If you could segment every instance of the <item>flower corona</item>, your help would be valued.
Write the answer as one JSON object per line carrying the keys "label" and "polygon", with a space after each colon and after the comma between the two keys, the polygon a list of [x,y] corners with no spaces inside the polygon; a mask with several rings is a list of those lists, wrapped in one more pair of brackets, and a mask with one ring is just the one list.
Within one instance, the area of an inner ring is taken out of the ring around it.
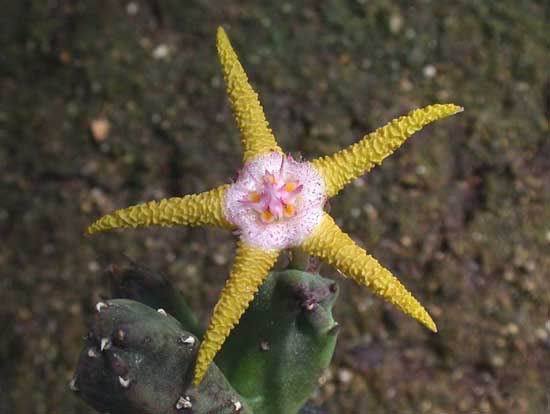
{"label": "flower corona", "polygon": [[225,197],[225,213],[228,220],[237,227],[242,239],[250,245],[266,249],[281,249],[298,246],[313,230],[321,220],[326,199],[323,179],[309,162],[298,162],[291,157],[277,152],[270,152],[245,163],[235,183],[228,188]]}

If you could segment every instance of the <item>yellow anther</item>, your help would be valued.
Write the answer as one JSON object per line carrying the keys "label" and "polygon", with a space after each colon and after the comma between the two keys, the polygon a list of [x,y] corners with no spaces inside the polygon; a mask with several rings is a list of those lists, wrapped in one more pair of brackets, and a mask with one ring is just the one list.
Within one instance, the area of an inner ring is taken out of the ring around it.
{"label": "yellow anther", "polygon": [[283,208],[283,214],[285,218],[289,218],[294,216],[296,212],[296,210],[294,206],[290,204],[285,204]]}
{"label": "yellow anther", "polygon": [[261,195],[257,192],[251,192],[250,194],[249,192],[248,199],[249,201],[255,203],[259,202],[261,198]]}
{"label": "yellow anther", "polygon": [[264,210],[260,215],[261,220],[265,223],[272,223],[275,219],[274,215],[268,210]]}
{"label": "yellow anther", "polygon": [[299,185],[295,182],[289,182],[285,184],[284,189],[287,192],[291,192],[295,190],[298,186]]}

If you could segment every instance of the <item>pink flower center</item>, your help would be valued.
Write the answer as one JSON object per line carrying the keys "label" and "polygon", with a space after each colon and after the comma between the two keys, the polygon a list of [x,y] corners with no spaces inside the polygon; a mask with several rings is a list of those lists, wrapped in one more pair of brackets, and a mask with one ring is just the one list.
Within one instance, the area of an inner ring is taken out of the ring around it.
{"label": "pink flower center", "polygon": [[241,201],[249,206],[256,212],[263,223],[270,223],[284,219],[293,217],[296,213],[296,205],[297,197],[302,190],[303,186],[296,180],[284,180],[283,167],[282,165],[280,174],[273,174],[266,171],[260,181],[256,191],[249,191],[246,198]]}
{"label": "pink flower center", "polygon": [[310,163],[295,161],[292,157],[275,152],[270,152],[245,163],[235,183],[229,187],[225,195],[224,206],[224,214],[228,221],[235,225],[243,241],[252,246],[267,249],[282,249],[297,246],[313,231],[323,217],[323,208],[326,198],[324,180]]}

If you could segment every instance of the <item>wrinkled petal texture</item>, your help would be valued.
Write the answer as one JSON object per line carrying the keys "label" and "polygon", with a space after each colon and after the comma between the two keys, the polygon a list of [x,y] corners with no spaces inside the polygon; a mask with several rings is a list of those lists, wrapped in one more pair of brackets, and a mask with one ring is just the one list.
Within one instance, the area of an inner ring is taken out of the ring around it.
{"label": "wrinkled petal texture", "polygon": [[243,148],[245,162],[259,155],[273,151],[282,152],[278,146],[266,119],[257,94],[249,83],[248,78],[224,30],[220,27],[217,32],[217,46],[219,59],[222,66],[227,92],[241,136],[241,141]]}
{"label": "wrinkled petal texture", "polygon": [[118,210],[102,217],[90,225],[85,232],[89,234],[119,228],[131,228],[153,226],[170,226],[179,225],[192,226],[211,225],[231,229],[232,225],[227,221],[223,212],[223,201],[228,185],[224,185],[212,190],[198,194],[188,195],[144,203]]}
{"label": "wrinkled petal texture", "polygon": [[228,221],[238,228],[241,233],[241,239],[251,246],[266,249],[281,249],[297,246],[308,236],[319,223],[323,215],[323,207],[326,200],[324,181],[317,171],[307,162],[298,162],[289,157],[285,161],[284,173],[287,181],[297,181],[302,187],[295,200],[296,212],[294,216],[269,223],[265,223],[260,220],[257,211],[250,205],[244,202],[250,192],[261,191],[261,181],[266,172],[278,175],[281,167],[281,156],[287,156],[277,153],[271,153],[259,157],[250,162],[246,163],[237,180],[226,192],[225,201],[225,214]]}
{"label": "wrinkled petal texture", "polygon": [[381,162],[403,144],[406,139],[430,123],[462,111],[462,107],[452,104],[436,104],[413,110],[408,114],[393,120],[384,126],[365,136],[358,142],[332,155],[321,157],[311,162],[318,170],[325,180],[328,196],[331,197],[335,195],[350,182],[354,179],[362,175]]}
{"label": "wrinkled petal texture", "polygon": [[216,305],[198,354],[195,370],[194,384],[200,383],[214,357],[235,325],[236,325],[270,270],[277,260],[279,252],[275,250],[267,251],[249,246],[239,240],[234,264],[230,275]]}
{"label": "wrinkled petal texture", "polygon": [[358,283],[366,286],[380,296],[420,322],[433,331],[437,331],[436,325],[426,310],[399,281],[391,272],[380,265],[376,259],[369,255],[335,224],[333,219],[326,213],[321,223],[311,236],[300,247],[309,254],[322,258]]}

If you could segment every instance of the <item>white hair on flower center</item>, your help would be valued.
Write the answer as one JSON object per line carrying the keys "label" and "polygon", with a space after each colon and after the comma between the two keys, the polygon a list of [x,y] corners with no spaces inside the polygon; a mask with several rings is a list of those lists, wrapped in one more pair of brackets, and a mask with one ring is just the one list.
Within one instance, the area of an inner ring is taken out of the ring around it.
{"label": "white hair on flower center", "polygon": [[326,191],[323,179],[314,167],[308,162],[298,162],[290,156],[274,152],[260,156],[245,164],[236,181],[226,192],[224,210],[227,219],[239,229],[242,240],[252,246],[267,249],[281,249],[297,246],[308,236],[319,223],[323,214],[323,207],[326,200]]}

